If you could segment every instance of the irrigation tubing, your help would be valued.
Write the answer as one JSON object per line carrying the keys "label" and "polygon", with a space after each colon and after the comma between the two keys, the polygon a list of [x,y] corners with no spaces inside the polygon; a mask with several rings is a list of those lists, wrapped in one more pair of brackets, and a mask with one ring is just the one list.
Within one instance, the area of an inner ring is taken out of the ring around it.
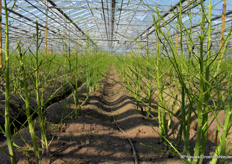
{"label": "irrigation tubing", "polygon": [[[120,127],[116,121],[115,117],[116,116],[112,115],[114,122],[117,127],[122,133],[126,134],[127,138],[128,142],[129,141],[132,151],[134,158],[134,162],[135,164],[139,164],[138,159],[138,157],[134,146],[131,139],[130,139],[124,130]],[[111,112],[112,114],[112,110],[111,108]]]}

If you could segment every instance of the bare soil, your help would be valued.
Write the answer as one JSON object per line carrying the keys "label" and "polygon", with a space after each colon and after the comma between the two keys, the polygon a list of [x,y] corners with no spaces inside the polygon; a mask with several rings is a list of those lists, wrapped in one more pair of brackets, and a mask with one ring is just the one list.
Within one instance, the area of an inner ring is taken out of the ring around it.
{"label": "bare soil", "polygon": [[[146,119],[137,108],[134,99],[128,95],[124,88],[116,81],[120,81],[120,78],[116,72],[115,68],[111,67],[107,75],[109,77],[102,81],[101,85],[96,92],[90,94],[87,103],[83,106],[80,118],[66,120],[59,131],[52,134],[58,139],[53,141],[51,145],[52,158],[50,158],[50,163],[128,163],[135,164],[135,157],[137,157],[139,163],[184,163],[179,159],[174,158],[169,154],[163,153],[159,153],[149,150],[141,145],[140,143],[159,149],[163,149],[163,145],[159,143],[159,138],[150,125],[153,125],[158,130],[156,121],[151,119]],[[131,146],[128,140],[129,137],[133,144],[136,154],[133,154]]]}

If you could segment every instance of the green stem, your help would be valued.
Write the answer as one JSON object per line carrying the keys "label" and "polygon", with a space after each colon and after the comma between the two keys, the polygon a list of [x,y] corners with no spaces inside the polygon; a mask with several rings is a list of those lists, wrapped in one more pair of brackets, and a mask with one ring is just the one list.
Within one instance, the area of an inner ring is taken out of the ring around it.
{"label": "green stem", "polygon": [[38,23],[36,20],[36,96],[38,112],[39,119],[41,132],[42,150],[43,155],[45,150],[47,154],[49,151],[49,149],[46,134],[46,127],[45,129],[46,118],[44,114],[43,108],[43,104],[41,102],[41,97],[39,89],[40,85],[39,74],[39,30]]}
{"label": "green stem", "polygon": [[[158,105],[158,114],[159,118],[160,134],[166,138],[167,139],[168,139],[167,128],[166,117],[166,113],[164,108],[163,99],[163,89],[162,78],[160,69],[161,51],[161,46],[159,33],[156,33],[157,37],[157,57],[156,62],[157,82],[158,96],[159,100]],[[160,28],[160,26],[158,25],[155,26],[158,28]],[[154,15],[153,14],[154,23],[155,21]],[[161,137],[161,141],[163,141],[163,137]],[[166,144],[166,148],[168,148],[168,144]]]}
{"label": "green stem", "polygon": [[[230,87],[229,93],[227,99],[227,106],[225,114],[225,119],[223,129],[222,136],[220,140],[220,144],[218,145],[216,150],[214,154],[214,156],[220,156],[218,155],[225,156],[226,154],[226,144],[227,146],[226,142],[229,140],[226,138],[228,135],[228,134],[231,124],[232,109],[231,106],[231,89]],[[216,158],[215,158],[211,160],[210,164],[216,164],[218,159]],[[224,164],[226,159],[220,159],[220,164]],[[219,130],[219,135],[221,135],[220,131]],[[230,76],[230,80],[231,82],[231,78]]]}
{"label": "green stem", "polygon": [[5,11],[6,27],[6,37],[5,50],[5,54],[6,72],[6,83],[5,100],[5,130],[7,141],[9,154],[10,156],[11,163],[14,164],[16,163],[16,160],[14,150],[13,141],[11,139],[10,121],[10,115],[9,98],[10,97],[9,95],[10,77],[9,72],[10,74],[9,56],[9,32],[8,17],[7,2],[8,1],[4,0]]}
{"label": "green stem", "polygon": [[[210,59],[211,55],[211,49],[210,51],[211,43],[211,28],[212,24],[211,19],[211,11],[212,7],[211,4],[211,0],[209,0],[208,13],[208,35],[207,56],[207,60],[205,60],[206,70],[205,74],[204,91],[205,95],[204,100],[204,105],[203,110],[204,108],[203,116],[204,124],[202,125],[205,125],[202,130],[203,134],[201,135],[203,136],[202,143],[202,150],[205,150],[207,142],[208,126],[206,125],[208,122],[208,105],[210,97],[209,82],[210,69],[210,65],[208,65],[208,60]],[[204,151],[202,151],[201,155],[204,155]],[[200,159],[200,162],[203,162],[202,159]]]}
{"label": "green stem", "polygon": [[[202,17],[201,28],[200,45],[200,55],[199,60],[200,68],[199,75],[200,79],[199,96],[197,107],[198,117],[198,125],[197,129],[196,142],[194,150],[194,156],[199,156],[201,153],[202,151],[204,154],[204,150],[202,148],[202,140],[204,140],[204,136],[202,136],[203,132],[202,130],[202,126],[204,125],[203,111],[204,93],[204,57],[203,59],[204,51],[204,42],[205,38],[204,34],[205,24],[205,14],[203,10],[202,12]],[[198,163],[198,158],[194,158],[193,163]],[[203,7],[203,1],[202,3],[202,9]]]}
{"label": "green stem", "polygon": [[32,115],[30,113],[29,96],[28,91],[28,85],[27,80],[26,73],[23,60],[23,54],[21,53],[21,49],[19,43],[18,46],[18,50],[20,57],[20,66],[23,74],[24,88],[25,97],[26,113],[28,123],[29,131],[29,132],[31,136],[33,144],[35,157],[36,158],[36,162],[37,164],[40,163],[40,159],[39,150],[36,137],[34,130],[32,118]]}

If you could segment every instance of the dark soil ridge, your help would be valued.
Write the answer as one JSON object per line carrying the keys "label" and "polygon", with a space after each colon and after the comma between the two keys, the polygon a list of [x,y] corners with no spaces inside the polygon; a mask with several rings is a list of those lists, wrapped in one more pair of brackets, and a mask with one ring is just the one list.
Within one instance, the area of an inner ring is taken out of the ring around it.
{"label": "dark soil ridge", "polygon": [[[11,117],[10,122],[14,122],[16,128],[20,128],[22,125],[27,119],[27,118],[24,112],[25,103],[22,99],[14,97],[10,101],[10,113]],[[49,106],[64,99],[65,99],[72,93],[73,89],[79,88],[83,83],[80,81],[77,82],[77,87],[75,84],[69,83],[63,86],[63,90],[56,93],[55,94],[55,95],[47,100],[45,98],[44,102],[46,102],[44,105],[45,110],[48,106]],[[1,100],[3,101],[0,101],[0,110],[3,112],[0,112],[0,126],[4,129],[5,120],[4,116],[5,104],[5,100]],[[31,98],[30,101],[30,108],[31,112],[34,112],[33,116],[32,117],[34,120],[38,116],[36,112],[35,113],[34,111],[37,105],[36,100]],[[0,133],[0,140],[4,140],[6,138],[3,136],[4,135]],[[12,125],[11,128],[12,133],[14,132],[14,128]],[[57,87],[57,89],[62,86],[62,85]],[[26,124],[23,126],[27,126],[27,122]],[[18,121],[14,121],[14,119],[16,120]]]}

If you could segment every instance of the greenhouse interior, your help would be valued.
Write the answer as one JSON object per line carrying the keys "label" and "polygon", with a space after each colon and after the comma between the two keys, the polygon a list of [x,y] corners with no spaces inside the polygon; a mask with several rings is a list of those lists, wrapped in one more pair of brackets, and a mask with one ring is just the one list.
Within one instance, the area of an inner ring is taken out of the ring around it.
{"label": "greenhouse interior", "polygon": [[193,164],[227,164],[232,163],[232,63],[232,0],[226,0],[50,0],[0,0],[0,146],[0,163],[25,164],[114,164],[118,163],[133,164],[180,164],[184,163]]}

